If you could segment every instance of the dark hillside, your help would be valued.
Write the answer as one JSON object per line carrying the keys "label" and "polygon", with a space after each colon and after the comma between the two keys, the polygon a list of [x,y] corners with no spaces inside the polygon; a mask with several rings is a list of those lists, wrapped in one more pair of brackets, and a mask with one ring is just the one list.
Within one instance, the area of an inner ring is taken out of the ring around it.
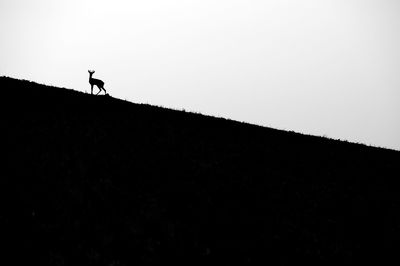
{"label": "dark hillside", "polygon": [[0,77],[2,129],[5,134],[3,152],[6,156],[0,180],[0,237],[6,248],[2,257],[22,266],[22,261],[35,265],[124,265],[167,263],[206,264],[229,265],[233,263],[250,264],[292,265],[303,263],[310,265],[354,265],[399,260],[396,247],[400,239],[400,196],[399,192],[400,152],[255,126],[228,120],[151,106],[131,103],[106,96],[94,96],[71,90],[41,85],[31,82]]}

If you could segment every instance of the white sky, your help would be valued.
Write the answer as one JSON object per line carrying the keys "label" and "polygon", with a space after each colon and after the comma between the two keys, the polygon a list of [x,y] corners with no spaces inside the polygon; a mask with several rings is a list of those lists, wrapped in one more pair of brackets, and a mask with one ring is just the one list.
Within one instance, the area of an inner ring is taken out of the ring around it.
{"label": "white sky", "polygon": [[146,103],[214,115],[271,127],[316,135],[320,135],[400,150],[400,1],[396,0],[157,0],[106,0],[0,0],[0,74],[83,91],[90,91],[87,69],[96,69],[95,77],[105,81],[105,87],[112,96],[139,103]]}

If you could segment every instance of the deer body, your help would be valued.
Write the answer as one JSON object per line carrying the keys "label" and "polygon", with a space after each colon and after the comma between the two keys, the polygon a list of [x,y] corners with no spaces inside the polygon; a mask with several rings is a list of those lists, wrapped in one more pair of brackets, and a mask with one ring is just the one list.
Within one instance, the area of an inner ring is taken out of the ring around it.
{"label": "deer body", "polygon": [[96,95],[100,93],[102,90],[106,93],[107,93],[105,89],[104,88],[104,83],[103,81],[98,79],[92,78],[92,76],[95,72],[96,71],[92,71],[88,70],[89,74],[89,82],[91,86],[91,94],[93,94],[93,88],[95,85],[99,88],[99,92]]}

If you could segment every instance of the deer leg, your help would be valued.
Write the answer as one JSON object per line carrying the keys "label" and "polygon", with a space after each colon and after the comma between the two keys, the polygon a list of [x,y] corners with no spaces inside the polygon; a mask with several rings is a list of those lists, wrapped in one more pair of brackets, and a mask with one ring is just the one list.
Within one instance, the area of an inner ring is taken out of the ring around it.
{"label": "deer leg", "polygon": [[107,94],[106,90],[105,89],[103,85],[102,89],[104,90],[105,94]]}
{"label": "deer leg", "polygon": [[101,87],[99,86],[97,86],[99,90],[99,92],[95,95],[98,95],[101,91]]}
{"label": "deer leg", "polygon": [[93,94],[93,85],[91,85],[91,94]]}

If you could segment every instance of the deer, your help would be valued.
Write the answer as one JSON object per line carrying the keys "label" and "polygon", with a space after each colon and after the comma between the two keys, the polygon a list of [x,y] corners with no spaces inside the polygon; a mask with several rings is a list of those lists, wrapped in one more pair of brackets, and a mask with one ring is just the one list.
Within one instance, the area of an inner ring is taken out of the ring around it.
{"label": "deer", "polygon": [[92,78],[92,76],[95,72],[94,70],[92,71],[88,70],[89,74],[89,82],[91,86],[91,94],[93,94],[93,88],[95,84],[99,89],[99,92],[95,95],[98,95],[102,90],[107,94],[106,90],[104,88],[104,83],[103,81],[98,79]]}

